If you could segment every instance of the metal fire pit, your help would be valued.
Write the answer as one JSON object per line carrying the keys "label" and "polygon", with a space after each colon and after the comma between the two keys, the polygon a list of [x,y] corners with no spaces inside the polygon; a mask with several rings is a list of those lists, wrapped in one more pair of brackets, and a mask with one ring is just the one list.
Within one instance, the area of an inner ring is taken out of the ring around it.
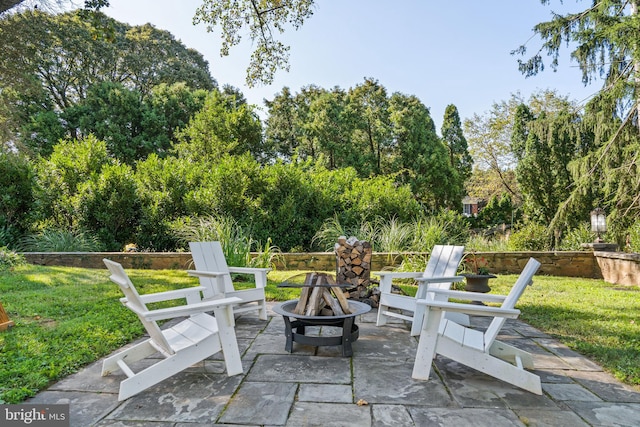
{"label": "metal fire pit", "polygon": [[[359,338],[359,329],[355,322],[355,317],[370,311],[371,307],[367,304],[356,301],[348,301],[351,313],[343,315],[333,316],[309,316],[293,313],[298,300],[290,300],[273,307],[273,311],[283,316],[285,323],[285,331],[286,339],[285,350],[292,354],[293,348],[293,342],[297,342],[301,344],[315,346],[331,346],[342,345],[342,356],[351,356],[353,353],[351,344]],[[329,326],[342,328],[342,335],[338,336],[309,336],[305,335],[305,326]]]}

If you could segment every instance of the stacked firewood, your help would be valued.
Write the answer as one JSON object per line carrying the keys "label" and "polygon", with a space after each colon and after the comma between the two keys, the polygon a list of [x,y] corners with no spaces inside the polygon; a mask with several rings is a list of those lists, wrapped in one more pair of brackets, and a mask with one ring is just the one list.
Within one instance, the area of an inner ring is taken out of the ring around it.
{"label": "stacked firewood", "polygon": [[347,296],[340,287],[336,286],[335,280],[328,274],[311,272],[306,274],[305,281],[302,287],[301,294],[293,313],[308,316],[340,316],[351,313],[347,299]]}
{"label": "stacked firewood", "polygon": [[334,251],[336,255],[336,281],[340,284],[348,284],[353,285],[346,289],[352,299],[366,302],[376,308],[379,300],[379,289],[375,286],[371,287],[371,281],[370,276],[371,270],[372,248],[371,244],[366,241],[361,241],[353,236],[347,238],[341,235],[334,247]]}

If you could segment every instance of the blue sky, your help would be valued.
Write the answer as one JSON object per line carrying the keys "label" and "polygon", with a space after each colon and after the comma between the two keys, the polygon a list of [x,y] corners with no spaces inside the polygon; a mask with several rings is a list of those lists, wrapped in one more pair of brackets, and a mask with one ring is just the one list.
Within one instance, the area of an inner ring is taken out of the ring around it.
{"label": "blue sky", "polygon": [[245,72],[250,56],[251,43],[248,37],[225,58],[219,56],[220,42],[219,33],[207,33],[204,25],[193,26],[192,19],[200,0],[111,0],[111,6],[104,10],[109,16],[132,25],[140,25],[148,22],[171,33],[188,47],[196,49],[208,60],[211,73],[220,85],[230,84],[240,89],[249,102],[263,108],[263,99],[272,99],[285,85],[297,93],[305,85],[313,84],[329,89],[338,86],[345,90],[363,82],[365,77],[377,79],[390,93],[397,92],[417,96],[430,110],[439,134],[446,105],[456,104],[462,120],[488,112],[494,103],[509,99],[512,93],[519,93],[526,98],[538,90],[553,89],[572,100],[582,102],[598,90],[600,84],[582,85],[580,72],[575,62],[570,61],[569,50],[564,50],[557,73],[548,68],[537,76],[526,78],[517,70],[517,58],[509,54],[524,42],[532,54],[540,48],[541,40],[532,37],[533,25],[550,19],[552,11],[560,13],[579,10],[587,6],[586,2],[552,0],[550,5],[542,5],[539,0],[461,0],[457,1],[395,0],[317,0],[314,15],[297,31],[292,29],[282,35],[281,40],[290,46],[290,72],[278,71],[273,85],[250,88],[245,84]]}

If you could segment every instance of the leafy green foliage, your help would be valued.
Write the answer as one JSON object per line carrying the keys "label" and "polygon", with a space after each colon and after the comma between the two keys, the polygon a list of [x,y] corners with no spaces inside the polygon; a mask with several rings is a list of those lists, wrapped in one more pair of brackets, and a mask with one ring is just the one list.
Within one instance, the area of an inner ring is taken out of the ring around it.
{"label": "leafy green foliage", "polygon": [[36,162],[36,197],[38,201],[38,218],[44,223],[66,230],[72,230],[77,227],[78,220],[76,208],[74,203],[81,187],[100,173],[104,166],[113,162],[108,155],[105,143],[90,135],[90,136],[80,141],[64,141],[56,145],[49,159],[41,158]]}
{"label": "leafy green foliage", "polygon": [[[572,46],[571,56],[578,64],[582,72],[582,79],[585,84],[597,77],[603,77],[603,86],[599,92],[585,107],[584,121],[585,140],[591,144],[591,149],[571,165],[571,176],[574,182],[572,189],[554,215],[551,227],[560,229],[564,224],[577,225],[571,220],[577,217],[579,212],[587,212],[595,206],[604,207],[610,214],[613,226],[611,231],[619,242],[624,239],[624,230],[637,218],[640,187],[637,164],[640,141],[638,134],[638,111],[637,72],[640,61],[640,53],[637,48],[638,3],[618,0],[603,0],[589,5],[585,10],[561,15],[554,14],[552,21],[539,23],[533,29],[544,41],[543,47],[526,61],[519,61],[519,69],[528,77],[544,70],[543,50],[551,57],[551,68],[557,67],[561,47],[566,44]],[[527,55],[526,46],[521,46],[515,53]],[[543,5],[550,0],[542,0]]]}
{"label": "leafy green foliage", "polygon": [[520,251],[541,251],[550,250],[552,240],[546,227],[540,224],[534,222],[530,222],[510,234],[508,245],[509,250]]}
{"label": "leafy green foliage", "polygon": [[[464,182],[471,176],[473,163],[473,159],[468,151],[468,146],[467,141],[464,135],[462,125],[457,108],[452,103],[446,107],[442,128],[442,138],[449,151],[450,164],[460,181],[458,188],[462,191]],[[464,195],[461,191],[456,200],[461,200]]]}
{"label": "leafy green foliage", "polygon": [[519,162],[516,168],[516,175],[524,200],[524,210],[531,218],[549,223],[553,218],[560,205],[569,195],[569,189],[573,182],[568,166],[570,161],[579,154],[578,145],[583,142],[580,136],[578,124],[578,117],[567,103],[560,111],[544,111],[526,124],[526,141],[522,151],[518,157]]}
{"label": "leafy green foliage", "polygon": [[276,40],[273,34],[277,32],[282,33],[287,23],[297,29],[312,15],[313,0],[293,0],[285,2],[274,0],[269,0],[256,3],[249,0],[233,1],[227,0],[223,1],[203,0],[201,6],[197,9],[194,19],[195,24],[204,23],[208,32],[212,32],[218,27],[222,29],[221,33],[222,43],[220,55],[227,56],[231,47],[240,43],[243,32],[247,31],[254,47],[249,66],[247,70],[246,82],[250,88],[259,83],[270,84],[277,69],[283,69],[288,70],[288,53],[289,47]]}
{"label": "leafy green foliage", "polygon": [[70,231],[50,229],[46,229],[39,232],[26,236],[20,240],[18,247],[21,251],[30,252],[93,252],[103,250],[103,247],[96,237],[80,231]]}
{"label": "leafy green foliage", "polygon": [[108,152],[124,163],[132,164],[136,160],[142,159],[151,153],[166,151],[168,146],[156,147],[156,135],[148,134],[147,130],[155,126],[153,113],[146,104],[142,102],[141,92],[126,89],[121,83],[102,82],[89,87],[86,97],[78,102],[76,106],[65,109],[63,116],[69,118],[70,123],[73,128],[77,127],[81,135],[93,134],[97,138],[106,142]]}
{"label": "leafy green foliage", "polygon": [[594,240],[594,236],[590,229],[590,223],[581,223],[578,227],[567,230],[562,237],[561,242],[558,249],[562,250],[573,251],[583,250],[581,244],[589,243]]}
{"label": "leafy green foliage", "polygon": [[[35,10],[7,15],[0,18],[0,32],[6,45],[3,56],[7,60],[0,62],[0,95],[7,106],[3,129],[14,139],[21,150],[28,150],[30,155],[48,155],[53,145],[63,137],[74,138],[93,131],[102,139],[114,138],[113,146],[129,156],[120,160],[130,162],[131,158],[142,158],[141,150],[149,150],[151,145],[159,143],[165,151],[175,129],[167,129],[175,124],[147,104],[154,87],[161,84],[172,85],[179,82],[194,90],[199,89],[212,90],[216,84],[209,74],[207,63],[199,53],[186,47],[169,33],[148,25],[133,27],[116,21],[99,12],[92,13],[91,18],[87,20],[83,10],[53,15]],[[152,138],[162,129],[168,137],[158,140]],[[131,138],[128,153],[121,139]],[[109,90],[120,85],[128,90]]]}
{"label": "leafy green foliage", "polygon": [[0,247],[0,274],[6,271],[13,270],[17,266],[26,264],[25,257],[9,249],[5,246],[2,247]]}
{"label": "leafy green foliage", "polygon": [[179,142],[175,147],[178,156],[190,159],[194,161],[206,161],[213,162],[217,161],[226,155],[239,155],[248,152],[258,159],[263,155],[261,128],[260,121],[252,106],[238,101],[236,97],[214,90],[209,93],[201,110],[194,115],[185,128],[178,132],[177,137]]}
{"label": "leafy green foliage", "polygon": [[15,244],[17,240],[29,227],[32,220],[32,212],[35,202],[33,192],[34,183],[32,166],[23,156],[13,153],[0,153],[0,187],[3,191],[0,195],[0,230],[3,230],[0,242],[2,246]]}
{"label": "leafy green foliage", "polygon": [[521,213],[519,209],[513,204],[511,196],[506,192],[499,196],[493,195],[487,204],[479,213],[473,221],[475,227],[484,228],[504,224],[512,224],[520,219]]}
{"label": "leafy green foliage", "polygon": [[637,253],[640,253],[640,220],[636,220],[631,226],[628,230],[628,247],[625,241],[625,250]]}
{"label": "leafy green foliage", "polygon": [[127,165],[107,165],[101,170],[100,174],[95,176],[84,184],[79,190],[77,201],[77,216],[78,226],[95,234],[103,245],[109,250],[114,251],[122,250],[126,244],[135,240],[140,220],[143,214],[142,207],[132,169]]}

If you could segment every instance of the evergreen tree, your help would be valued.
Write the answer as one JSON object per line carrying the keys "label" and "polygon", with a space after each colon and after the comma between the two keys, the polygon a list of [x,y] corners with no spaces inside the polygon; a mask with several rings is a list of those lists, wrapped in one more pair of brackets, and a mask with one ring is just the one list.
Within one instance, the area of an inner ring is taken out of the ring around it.
{"label": "evergreen tree", "polygon": [[451,167],[455,170],[464,183],[469,178],[472,172],[473,160],[468,151],[468,144],[463,132],[462,125],[457,108],[452,103],[446,107],[441,131],[443,142],[448,146]]}
{"label": "evergreen tree", "polygon": [[[638,85],[640,81],[640,51],[638,47],[638,0],[604,0],[590,3],[585,10],[565,15],[555,15],[551,21],[540,23],[533,29],[544,41],[543,47],[528,60],[520,61],[520,69],[528,77],[544,70],[543,50],[551,55],[551,68],[557,68],[560,50],[563,45],[574,46],[571,56],[578,64],[582,72],[583,82],[588,83],[598,76],[604,76],[603,88],[585,107],[585,133],[590,133],[594,149],[571,165],[574,182],[571,193],[561,205],[554,218],[553,224],[564,222],[577,215],[585,216],[584,206],[585,196],[595,190],[591,207],[598,205],[606,208],[610,214],[610,222],[619,234],[640,214],[640,171],[637,154],[640,150],[640,119],[638,112],[640,108]],[[521,46],[516,52],[525,55],[527,46]],[[548,4],[550,0],[540,0],[544,4]]]}

